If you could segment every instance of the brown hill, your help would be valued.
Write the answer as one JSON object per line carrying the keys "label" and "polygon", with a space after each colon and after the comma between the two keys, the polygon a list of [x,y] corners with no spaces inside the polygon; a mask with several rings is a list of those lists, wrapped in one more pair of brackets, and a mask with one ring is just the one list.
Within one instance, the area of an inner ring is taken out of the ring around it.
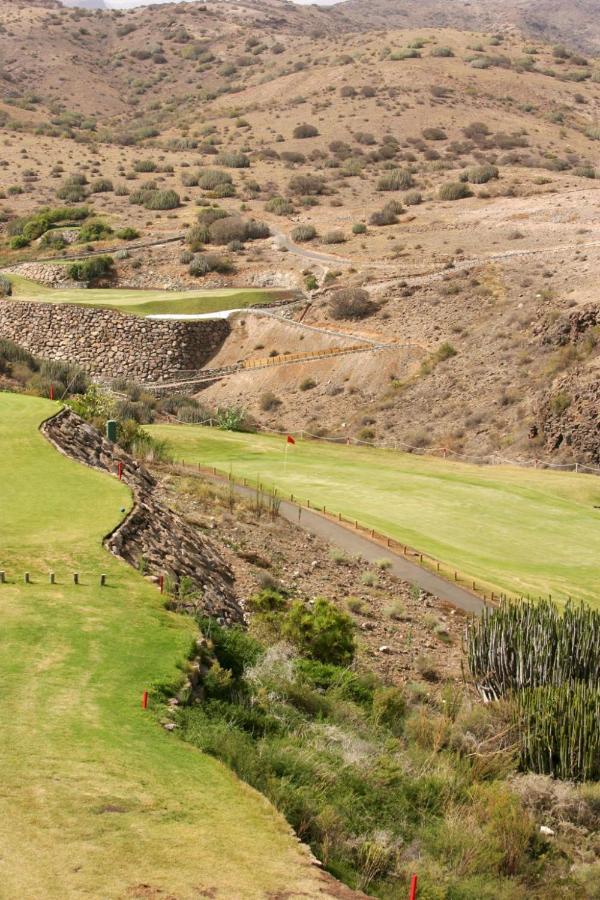
{"label": "brown hill", "polygon": [[[0,255],[5,264],[67,253],[73,229],[56,246],[48,235],[20,244],[18,219],[46,207],[81,202],[113,230],[135,229],[143,243],[186,234],[183,242],[117,254],[118,283],[135,287],[249,285],[322,286],[304,322],[396,342],[386,356],[362,354],[223,381],[208,392],[216,402],[242,401],[264,421],[358,435],[365,429],[376,441],[445,442],[466,453],[485,454],[509,447],[521,453],[581,454],[600,459],[600,446],[588,429],[598,370],[597,325],[565,346],[544,338],[551,323],[595,300],[599,232],[598,215],[600,68],[592,59],[511,33],[485,34],[442,28],[362,30],[339,18],[344,8],[303,7],[275,0],[156,6],[121,13],[22,5],[0,0],[0,119],[3,141],[0,162]],[[203,228],[185,231],[212,204],[233,216],[267,222],[280,240],[239,241],[239,222],[219,244]],[[376,304],[365,321],[332,321],[328,291],[347,285],[365,285]],[[147,190],[176,192],[177,200],[166,209],[148,208]],[[261,356],[290,349],[270,335],[246,348]],[[198,273],[215,256],[233,272]],[[275,414],[261,408],[269,390],[282,400]],[[96,248],[120,246],[116,234],[92,241]],[[305,392],[298,385],[311,375],[318,385]],[[446,343],[457,353],[440,360]],[[539,425],[548,420],[548,440]]]}
{"label": "brown hill", "polygon": [[500,3],[493,0],[385,0],[349,0],[335,7],[334,14],[352,27],[363,30],[399,28],[449,28],[482,32],[497,31],[504,33],[517,29],[530,38],[553,43],[558,42],[587,53],[600,55],[600,3],[596,0],[574,0],[570,3],[563,0],[504,0]]}

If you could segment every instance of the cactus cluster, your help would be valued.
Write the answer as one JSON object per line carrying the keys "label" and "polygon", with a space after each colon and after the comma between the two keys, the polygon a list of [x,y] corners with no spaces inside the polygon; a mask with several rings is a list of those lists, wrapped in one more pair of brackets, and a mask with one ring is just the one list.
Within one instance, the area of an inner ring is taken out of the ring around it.
{"label": "cactus cluster", "polygon": [[600,689],[580,681],[556,686],[547,686],[524,690],[516,694],[514,703],[515,719],[520,739],[521,761],[523,768],[558,778],[580,781],[600,780]]}
{"label": "cactus cluster", "polygon": [[600,612],[585,606],[569,604],[562,611],[549,601],[534,603],[510,601],[495,610],[487,609],[479,620],[471,622],[466,631],[466,649],[470,674],[485,698],[493,701],[503,696],[510,698],[520,746],[522,768],[562,778],[587,780],[600,778]]}

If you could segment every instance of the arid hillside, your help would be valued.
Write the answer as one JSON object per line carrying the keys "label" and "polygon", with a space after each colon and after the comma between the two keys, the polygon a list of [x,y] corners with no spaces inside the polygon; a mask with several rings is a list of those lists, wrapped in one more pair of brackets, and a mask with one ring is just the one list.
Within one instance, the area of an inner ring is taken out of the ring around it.
{"label": "arid hillside", "polygon": [[[478,20],[480,32],[455,30],[466,23],[457,15],[452,28],[428,27],[424,18],[404,29],[384,4],[370,3],[358,26],[359,0],[330,9],[268,0],[161,5],[124,12],[59,8],[54,2],[34,4],[0,1],[0,114],[3,138],[0,160],[0,255],[3,266],[44,281],[44,264],[17,270],[22,263],[109,248],[114,260],[113,286],[164,288],[274,285],[304,289],[311,307],[293,312],[306,325],[345,333],[351,345],[365,337],[389,347],[328,360],[310,360],[225,378],[204,392],[207,402],[236,402],[268,425],[416,446],[445,446],[457,452],[600,460],[598,429],[598,175],[600,65],[577,49],[577,26],[570,43],[548,43],[523,37],[504,6],[502,22]],[[271,333],[242,348],[228,345],[229,360],[289,352]],[[585,18],[587,4],[577,3],[570,11]],[[303,348],[319,348],[309,329]],[[38,218],[43,207],[64,218]]]}
{"label": "arid hillside", "polygon": [[600,32],[598,22],[599,7],[598,0],[575,0],[571,4],[560,0],[505,0],[501,4],[488,0],[424,0],[405,0],[401,3],[390,0],[348,0],[334,9],[356,28],[448,27],[477,31],[498,31],[515,30],[532,39],[569,44],[583,51],[597,55],[600,53]]}

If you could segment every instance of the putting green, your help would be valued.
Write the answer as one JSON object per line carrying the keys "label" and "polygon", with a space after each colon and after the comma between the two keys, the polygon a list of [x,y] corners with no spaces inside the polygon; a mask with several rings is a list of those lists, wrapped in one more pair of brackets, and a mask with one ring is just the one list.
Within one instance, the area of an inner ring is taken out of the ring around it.
{"label": "putting green", "polygon": [[[160,728],[152,712],[140,709],[142,690],[178,679],[177,664],[185,660],[196,631],[191,621],[165,611],[157,589],[102,548],[101,540],[131,504],[128,490],[115,479],[84,467],[57,453],[38,431],[38,424],[57,409],[54,403],[20,395],[0,394],[0,569],[6,570],[8,583],[0,585],[0,755],[2,774],[0,793],[0,896],[8,898],[76,898],[172,897],[261,898],[283,894],[315,896],[321,883],[282,819],[264,799],[236,779],[226,768]],[[108,573],[108,586],[99,588],[99,573]],[[74,587],[71,574],[80,571],[82,584]],[[56,572],[57,585],[48,584],[48,571]],[[33,584],[23,584],[23,572],[30,571]]]}
{"label": "putting green", "polygon": [[292,295],[291,291],[272,289],[265,290],[221,289],[190,291],[140,290],[112,288],[102,289],[55,289],[15,275],[10,275],[14,299],[39,301],[48,303],[73,304],[116,309],[122,312],[142,316],[162,314],[183,315],[210,313],[236,308],[244,308],[257,303],[268,304]]}
{"label": "putting green", "polygon": [[258,475],[262,482],[346,516],[436,557],[467,577],[501,591],[537,596],[550,594],[560,602],[571,596],[599,606],[600,521],[600,479],[594,476],[505,466],[479,467],[390,451],[342,446],[316,441],[299,441],[289,451],[285,465],[285,437],[231,433],[199,426],[154,425],[147,430],[170,443],[176,458],[233,471],[233,475],[253,479]]}

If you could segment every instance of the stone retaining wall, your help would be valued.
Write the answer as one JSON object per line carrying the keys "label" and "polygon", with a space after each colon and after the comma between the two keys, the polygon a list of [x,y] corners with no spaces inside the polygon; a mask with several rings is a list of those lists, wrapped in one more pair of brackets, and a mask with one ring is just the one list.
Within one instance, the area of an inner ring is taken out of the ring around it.
{"label": "stone retaining wall", "polygon": [[133,490],[135,505],[129,516],[105,539],[105,546],[112,553],[138,569],[142,559],[150,576],[168,575],[178,584],[184,576],[190,579],[194,590],[178,598],[176,605],[178,610],[194,614],[200,613],[216,618],[223,624],[242,623],[243,611],[235,598],[233,573],[213,543],[198,530],[162,503],[156,496],[156,480],[142,465],[66,408],[42,425],[42,432],[59,451],[82,464],[116,475],[119,462],[122,466],[122,480]]}
{"label": "stone retaining wall", "polygon": [[125,377],[143,381],[157,382],[176,377],[186,372],[197,370],[207,363],[231,332],[227,319],[211,319],[191,321],[152,320],[125,314],[112,310],[72,305],[6,300],[0,301],[0,337],[9,338],[34,354],[49,359],[64,360],[76,363],[92,376],[103,378]]}

